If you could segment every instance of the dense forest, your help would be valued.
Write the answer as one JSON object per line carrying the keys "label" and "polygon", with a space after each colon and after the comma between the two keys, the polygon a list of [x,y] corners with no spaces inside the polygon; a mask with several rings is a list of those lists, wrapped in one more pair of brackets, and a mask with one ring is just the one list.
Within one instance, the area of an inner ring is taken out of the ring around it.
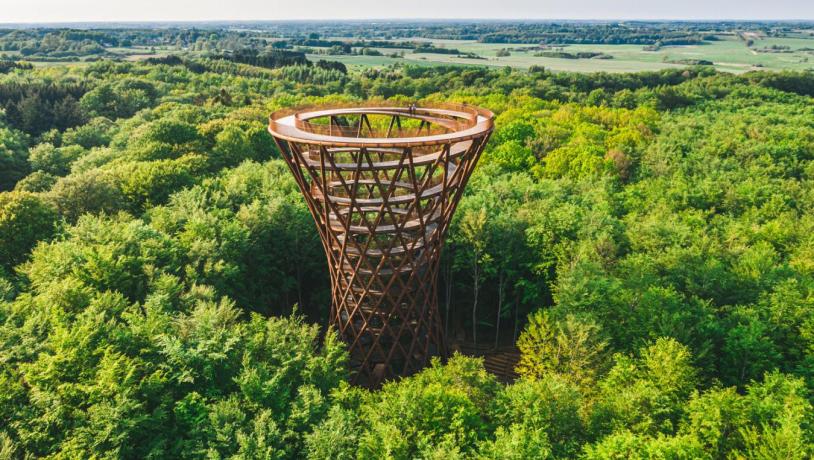
{"label": "dense forest", "polygon": [[203,28],[160,28],[156,27],[109,29],[72,29],[49,27],[25,29],[0,29],[0,52],[17,52],[22,56],[31,60],[71,60],[81,56],[108,57],[113,55],[107,49],[114,48],[170,46],[180,49],[207,50],[229,50],[243,48],[262,48],[268,43],[248,32],[231,31],[209,27]]}
{"label": "dense forest", "polygon": [[[0,458],[365,458],[804,459],[814,453],[814,76],[803,72],[723,74],[702,67],[620,75],[553,73],[537,67],[532,70],[401,66],[350,72],[330,65],[284,65],[270,70],[252,55],[242,59],[168,59],[145,63],[101,61],[84,66],[6,66],[0,85]],[[330,299],[324,255],[305,204],[266,130],[268,114],[282,107],[371,99],[407,104],[417,100],[469,102],[496,112],[496,129],[453,221],[442,263],[440,302],[450,342],[467,341],[491,348],[514,342],[520,350],[519,379],[505,384],[485,371],[482,360],[457,354],[413,376],[370,390],[348,386],[345,346],[323,325]]]}

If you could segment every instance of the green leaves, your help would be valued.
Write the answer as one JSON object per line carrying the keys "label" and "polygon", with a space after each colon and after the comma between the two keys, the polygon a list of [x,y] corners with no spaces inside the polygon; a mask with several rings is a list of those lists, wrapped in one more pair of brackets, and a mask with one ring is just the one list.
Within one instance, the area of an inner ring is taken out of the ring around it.
{"label": "green leaves", "polygon": [[39,196],[26,192],[0,192],[0,267],[8,269],[26,260],[31,250],[37,242],[51,238],[57,230],[56,214],[54,208]]}
{"label": "green leaves", "polygon": [[519,374],[530,379],[540,379],[554,373],[578,385],[588,388],[595,384],[597,377],[603,373],[606,366],[607,356],[606,352],[607,342],[602,338],[599,326],[589,320],[582,319],[569,315],[562,321],[555,321],[548,312],[538,310],[528,317],[530,321],[516,343],[521,355],[517,368]]}
{"label": "green leaves", "polygon": [[599,392],[591,422],[594,435],[603,435],[626,429],[636,433],[651,435],[674,433],[682,410],[682,402],[686,400],[698,383],[695,370],[690,363],[691,356],[686,347],[671,339],[659,339],[653,344],[640,350],[640,356],[636,359],[619,355],[615,357],[615,363],[607,375],[599,384]]}
{"label": "green leaves", "polygon": [[[249,321],[241,320],[241,312],[229,300],[214,301],[201,291],[201,299],[185,299],[180,313],[167,304],[167,298],[153,297],[144,305],[128,303],[122,295],[90,291],[92,298],[82,311],[69,314],[49,309],[50,303],[38,296],[23,321],[42,322],[37,313],[43,311],[49,317],[40,352],[26,357],[3,351],[0,369],[0,386],[4,391],[3,407],[17,407],[14,411],[0,411],[22,449],[40,455],[145,457],[149,455],[194,457],[208,451],[227,456],[290,458],[302,449],[303,437],[327,411],[327,391],[345,378],[345,352],[334,336],[326,340],[324,347],[318,347],[318,328],[305,325],[298,317],[265,319],[256,315]],[[6,339],[13,331],[7,321],[0,329],[0,339]],[[25,386],[14,384],[16,374]]]}
{"label": "green leaves", "polygon": [[513,456],[510,450],[502,450],[517,443],[522,450],[533,456],[541,455],[545,457],[551,455],[555,458],[564,458],[576,456],[587,438],[587,432],[582,412],[584,403],[582,392],[564,377],[554,374],[547,374],[536,379],[523,379],[504,388],[495,401],[494,418],[499,427],[495,434],[495,442],[487,448],[502,451],[498,458],[503,458],[503,455]]}
{"label": "green leaves", "polygon": [[388,384],[378,393],[371,396],[371,400],[360,409],[368,428],[360,440],[360,456],[367,458],[413,458],[440,444],[450,443],[463,453],[472,452],[478,441],[484,438],[489,429],[488,411],[490,402],[498,390],[498,385],[493,376],[486,373],[479,361],[457,356],[452,358],[447,366],[441,366],[438,362],[410,379]]}
{"label": "green leaves", "polygon": [[28,175],[29,167],[27,163],[27,151],[28,141],[27,136],[20,132],[5,126],[7,125],[0,120],[0,192],[13,189],[17,181]]}
{"label": "green leaves", "polygon": [[83,95],[79,102],[82,109],[94,116],[102,116],[113,119],[130,117],[140,110],[151,106],[155,103],[158,93],[153,83],[145,80],[133,78],[126,78],[115,82],[103,83],[92,90]]}
{"label": "green leaves", "polygon": [[54,147],[52,144],[44,143],[38,145],[30,150],[29,155],[29,161],[33,171],[42,171],[57,176],[64,176],[69,172],[71,163],[84,154],[84,149],[80,146]]}
{"label": "green leaves", "polygon": [[198,175],[204,170],[206,162],[202,155],[189,154],[173,160],[162,160],[146,162],[136,162],[126,163],[113,172],[118,176],[122,193],[135,211],[142,211],[146,208],[164,203],[169,196],[176,191],[194,184]]}

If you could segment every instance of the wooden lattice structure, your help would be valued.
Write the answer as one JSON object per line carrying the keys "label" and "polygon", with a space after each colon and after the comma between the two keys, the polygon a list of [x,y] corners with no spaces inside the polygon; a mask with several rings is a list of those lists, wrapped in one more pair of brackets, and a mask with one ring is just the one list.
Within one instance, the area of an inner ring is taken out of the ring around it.
{"label": "wooden lattice structure", "polygon": [[433,355],[445,356],[446,350],[437,303],[437,276],[444,235],[468,179],[493,129],[493,113],[467,105],[444,104],[403,106],[366,104],[354,107],[325,107],[276,112],[270,118],[269,129],[305,197],[318,229],[328,261],[332,290],[331,323],[348,344],[354,381],[359,384],[375,387],[387,378],[408,375],[424,367]]}

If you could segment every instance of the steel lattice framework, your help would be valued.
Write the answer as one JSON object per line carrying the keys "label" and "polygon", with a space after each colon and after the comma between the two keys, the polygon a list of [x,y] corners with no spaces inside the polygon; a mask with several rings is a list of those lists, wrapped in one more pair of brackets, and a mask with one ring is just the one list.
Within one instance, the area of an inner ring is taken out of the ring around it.
{"label": "steel lattice framework", "polygon": [[437,277],[444,236],[467,181],[493,129],[493,113],[468,105],[439,104],[405,107],[401,106],[365,104],[357,107],[325,107],[276,112],[270,118],[269,129],[299,186],[316,223],[328,261],[332,290],[331,323],[348,344],[355,383],[376,387],[386,378],[408,375],[424,367],[432,356],[447,354],[437,303]]}

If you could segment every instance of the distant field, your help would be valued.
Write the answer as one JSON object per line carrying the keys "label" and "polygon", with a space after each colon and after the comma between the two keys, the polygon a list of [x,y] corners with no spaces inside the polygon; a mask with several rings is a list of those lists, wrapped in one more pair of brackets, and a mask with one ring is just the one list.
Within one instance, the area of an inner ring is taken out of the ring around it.
{"label": "distant field", "polygon": [[[711,61],[717,70],[737,73],[753,70],[781,70],[788,69],[799,70],[814,69],[814,37],[784,38],[753,38],[754,44],[748,48],[743,40],[733,36],[722,35],[719,41],[707,42],[703,45],[681,46],[667,46],[655,51],[645,51],[642,45],[567,45],[562,47],[562,51],[573,53],[584,51],[599,52],[612,56],[612,59],[570,59],[536,56],[534,51],[519,52],[511,51],[510,56],[496,57],[498,51],[504,48],[521,48],[535,46],[531,44],[491,44],[460,40],[421,40],[432,42],[435,46],[458,49],[463,53],[474,53],[486,59],[473,59],[444,54],[423,53],[417,54],[408,49],[404,49],[404,59],[398,59],[385,56],[357,56],[351,55],[337,56],[312,54],[307,57],[315,61],[321,59],[340,61],[351,67],[382,67],[398,62],[406,62],[422,65],[441,65],[446,64],[504,66],[523,68],[538,65],[557,71],[596,72],[623,72],[653,70],[675,67],[685,67],[688,60],[700,60]],[[773,46],[789,47],[788,52],[760,52]],[[380,48],[381,53],[388,54],[398,50]]]}
{"label": "distant field", "polygon": [[[381,40],[405,48],[374,48],[383,55],[377,56],[354,54],[328,54],[338,49],[307,47],[307,58],[315,62],[321,59],[341,62],[353,69],[388,66],[397,63],[407,63],[424,66],[455,65],[527,68],[534,66],[542,66],[552,71],[601,72],[620,73],[685,67],[699,61],[710,62],[717,70],[738,73],[755,70],[814,70],[814,29],[786,29],[782,33],[756,30],[719,29],[714,33],[718,40],[706,41],[696,45],[649,47],[639,44],[597,45],[592,44],[550,45],[542,49],[538,43],[511,44],[482,43],[475,40],[431,39],[419,37]],[[179,38],[177,43],[145,44],[130,46],[106,46],[103,53],[97,50],[87,55],[77,54],[73,57],[62,52],[52,54],[12,51],[0,51],[0,58],[31,60],[38,66],[83,65],[89,60],[108,58],[136,61],[173,54],[192,57],[221,52],[225,49],[234,49],[235,43],[229,43],[230,48],[222,48],[220,40],[209,43],[182,43]],[[433,47],[458,50],[460,54],[414,53],[415,42],[431,43]],[[285,39],[259,33],[251,46],[260,52],[272,43]],[[362,51],[359,37],[342,36],[325,36],[323,43],[352,42],[356,53]],[[544,56],[540,53],[563,53],[574,55],[581,53],[600,53],[603,58],[581,59]],[[22,46],[31,42],[18,41],[11,44],[22,50]],[[289,49],[302,49],[294,43]],[[403,57],[388,57],[396,52]],[[777,38],[768,35],[783,36]]]}

